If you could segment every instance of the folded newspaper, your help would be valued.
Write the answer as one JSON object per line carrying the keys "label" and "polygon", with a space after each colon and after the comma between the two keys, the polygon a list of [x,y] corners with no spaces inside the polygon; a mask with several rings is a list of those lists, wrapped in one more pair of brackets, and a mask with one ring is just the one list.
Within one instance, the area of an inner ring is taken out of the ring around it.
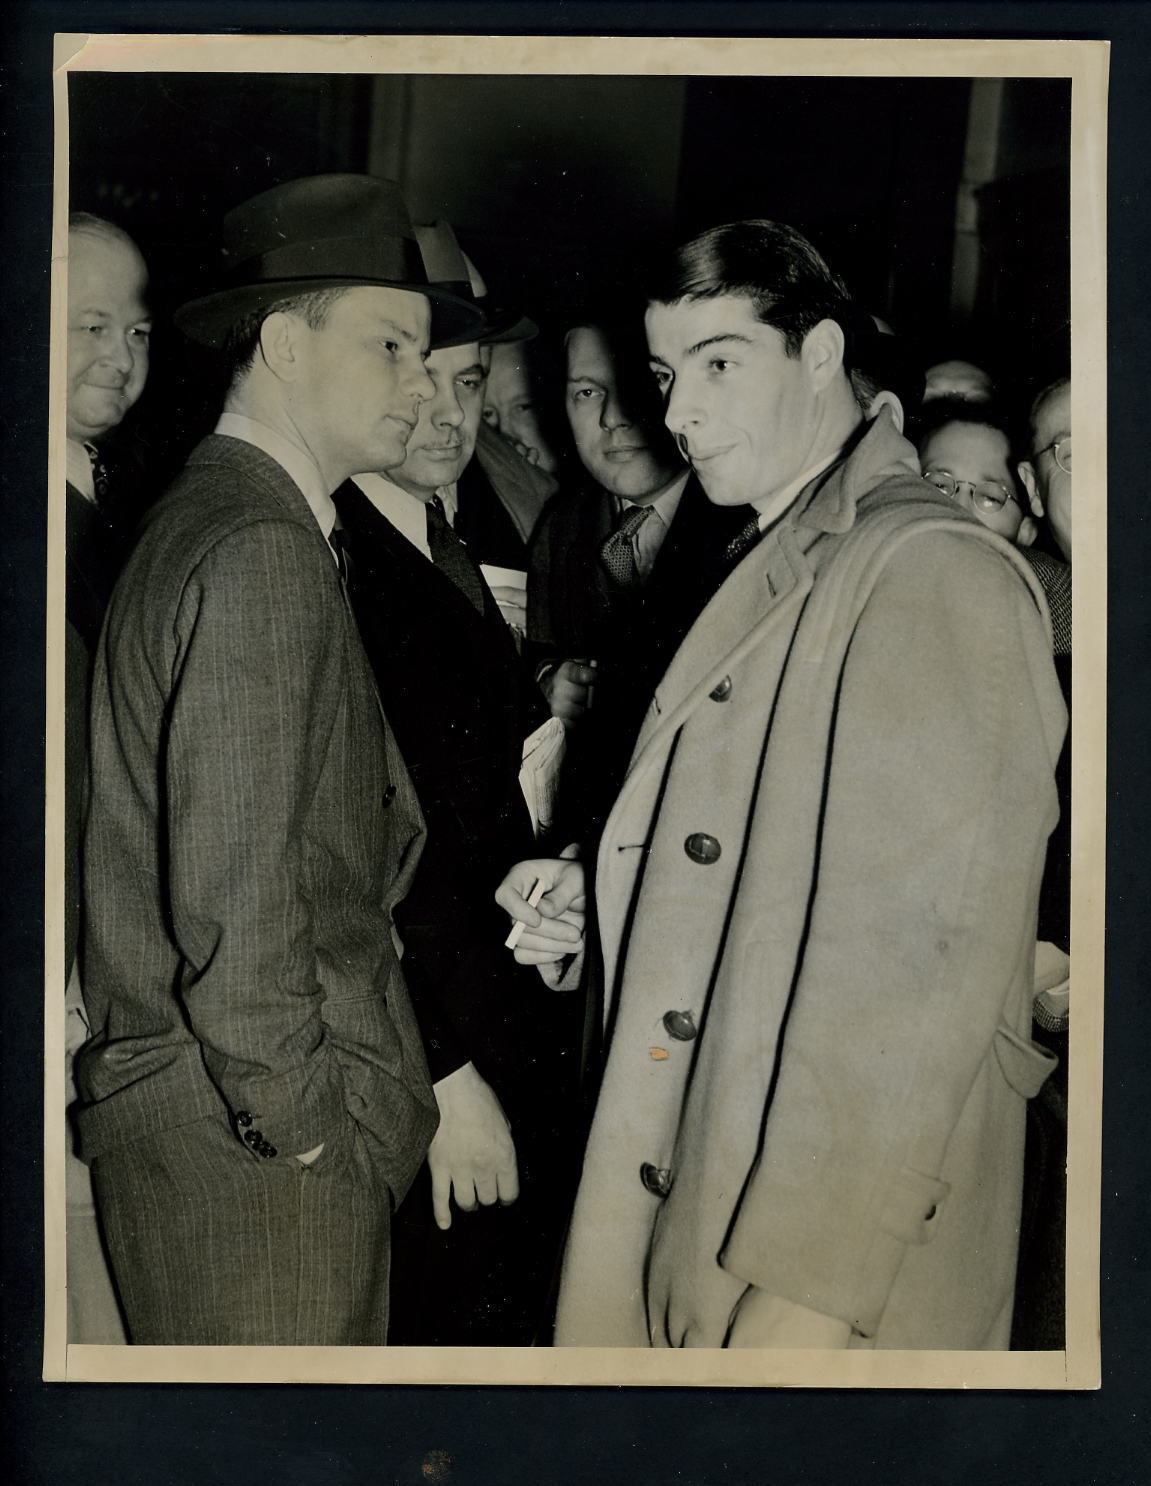
{"label": "folded newspaper", "polygon": [[537,838],[549,828],[554,816],[554,803],[565,747],[565,728],[558,718],[551,717],[524,741],[519,781],[531,818],[534,832]]}

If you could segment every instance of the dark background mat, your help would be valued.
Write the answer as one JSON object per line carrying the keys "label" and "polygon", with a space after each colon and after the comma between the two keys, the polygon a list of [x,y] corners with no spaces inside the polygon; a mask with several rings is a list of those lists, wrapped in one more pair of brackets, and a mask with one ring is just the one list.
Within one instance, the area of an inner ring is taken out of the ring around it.
{"label": "dark background mat", "polygon": [[[1145,4],[674,4],[238,3],[40,4],[9,0],[0,23],[0,133],[5,455],[0,462],[0,818],[3,840],[0,904],[0,1053],[3,1073],[0,1334],[4,1357],[2,1467],[11,1482],[212,1486],[237,1481],[280,1486],[567,1483],[781,1483],[929,1483],[933,1486],[1142,1486],[1150,1456],[1146,1379],[1151,1373],[1146,1135],[1150,944],[1147,926],[1151,656],[1148,525],[1148,189],[1151,17]],[[1103,1184],[1103,1390],[1079,1394],[669,1390],[45,1385],[39,1381],[42,1296],[41,1101],[44,517],[52,158],[50,64],[53,31],[284,31],[745,35],[949,35],[1110,39],[1110,517],[1111,572],[1107,1038]]]}

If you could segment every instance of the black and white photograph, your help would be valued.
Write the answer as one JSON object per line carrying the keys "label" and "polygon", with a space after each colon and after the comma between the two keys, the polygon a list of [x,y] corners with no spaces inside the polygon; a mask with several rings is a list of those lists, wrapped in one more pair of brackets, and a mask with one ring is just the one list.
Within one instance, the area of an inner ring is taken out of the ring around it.
{"label": "black and white photograph", "polygon": [[[274,1381],[1065,1388],[1097,1387],[1102,902],[1105,710],[1104,45],[1099,43],[184,36],[58,37],[49,537],[45,1378],[58,1381]],[[1084,487],[1072,544],[1072,409]]]}

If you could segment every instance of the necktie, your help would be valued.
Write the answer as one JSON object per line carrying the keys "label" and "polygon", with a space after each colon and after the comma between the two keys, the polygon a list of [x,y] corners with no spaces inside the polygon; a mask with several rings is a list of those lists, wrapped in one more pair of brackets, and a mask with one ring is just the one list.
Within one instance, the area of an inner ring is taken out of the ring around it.
{"label": "necktie", "polygon": [[433,564],[444,573],[469,600],[481,615],[485,612],[484,583],[462,540],[448,523],[441,499],[434,495],[425,505],[428,545]]}
{"label": "necktie", "polygon": [[343,528],[336,526],[329,535],[329,542],[334,552],[338,569],[342,581],[346,587],[351,579],[353,565],[351,559],[346,534]]}
{"label": "necktie", "polygon": [[728,567],[733,566],[759,541],[761,534],[758,514],[753,514],[747,521],[743,528],[729,542],[724,552],[724,558]]}
{"label": "necktie", "polygon": [[605,569],[618,586],[625,589],[637,586],[640,580],[640,575],[633,540],[640,527],[653,513],[652,506],[634,506],[626,509],[622,518],[615,529],[600,547],[600,559]]}
{"label": "necktie", "polygon": [[84,446],[92,467],[93,492],[97,506],[103,508],[106,504],[108,493],[108,476],[107,467],[95,445],[86,442]]}

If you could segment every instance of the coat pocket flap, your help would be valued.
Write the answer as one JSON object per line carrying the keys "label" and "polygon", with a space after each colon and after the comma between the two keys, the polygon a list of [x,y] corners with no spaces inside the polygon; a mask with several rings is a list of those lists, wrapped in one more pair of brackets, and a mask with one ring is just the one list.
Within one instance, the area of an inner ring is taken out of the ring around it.
{"label": "coat pocket flap", "polygon": [[949,1184],[904,1165],[897,1173],[888,1198],[882,1221],[883,1228],[904,1243],[922,1245],[933,1239],[937,1220],[950,1191]]}
{"label": "coat pocket flap", "polygon": [[994,1041],[995,1054],[1001,1071],[1009,1086],[1026,1099],[1034,1097],[1058,1064],[1057,1056],[1017,1033],[1005,1024],[999,1023]]}

